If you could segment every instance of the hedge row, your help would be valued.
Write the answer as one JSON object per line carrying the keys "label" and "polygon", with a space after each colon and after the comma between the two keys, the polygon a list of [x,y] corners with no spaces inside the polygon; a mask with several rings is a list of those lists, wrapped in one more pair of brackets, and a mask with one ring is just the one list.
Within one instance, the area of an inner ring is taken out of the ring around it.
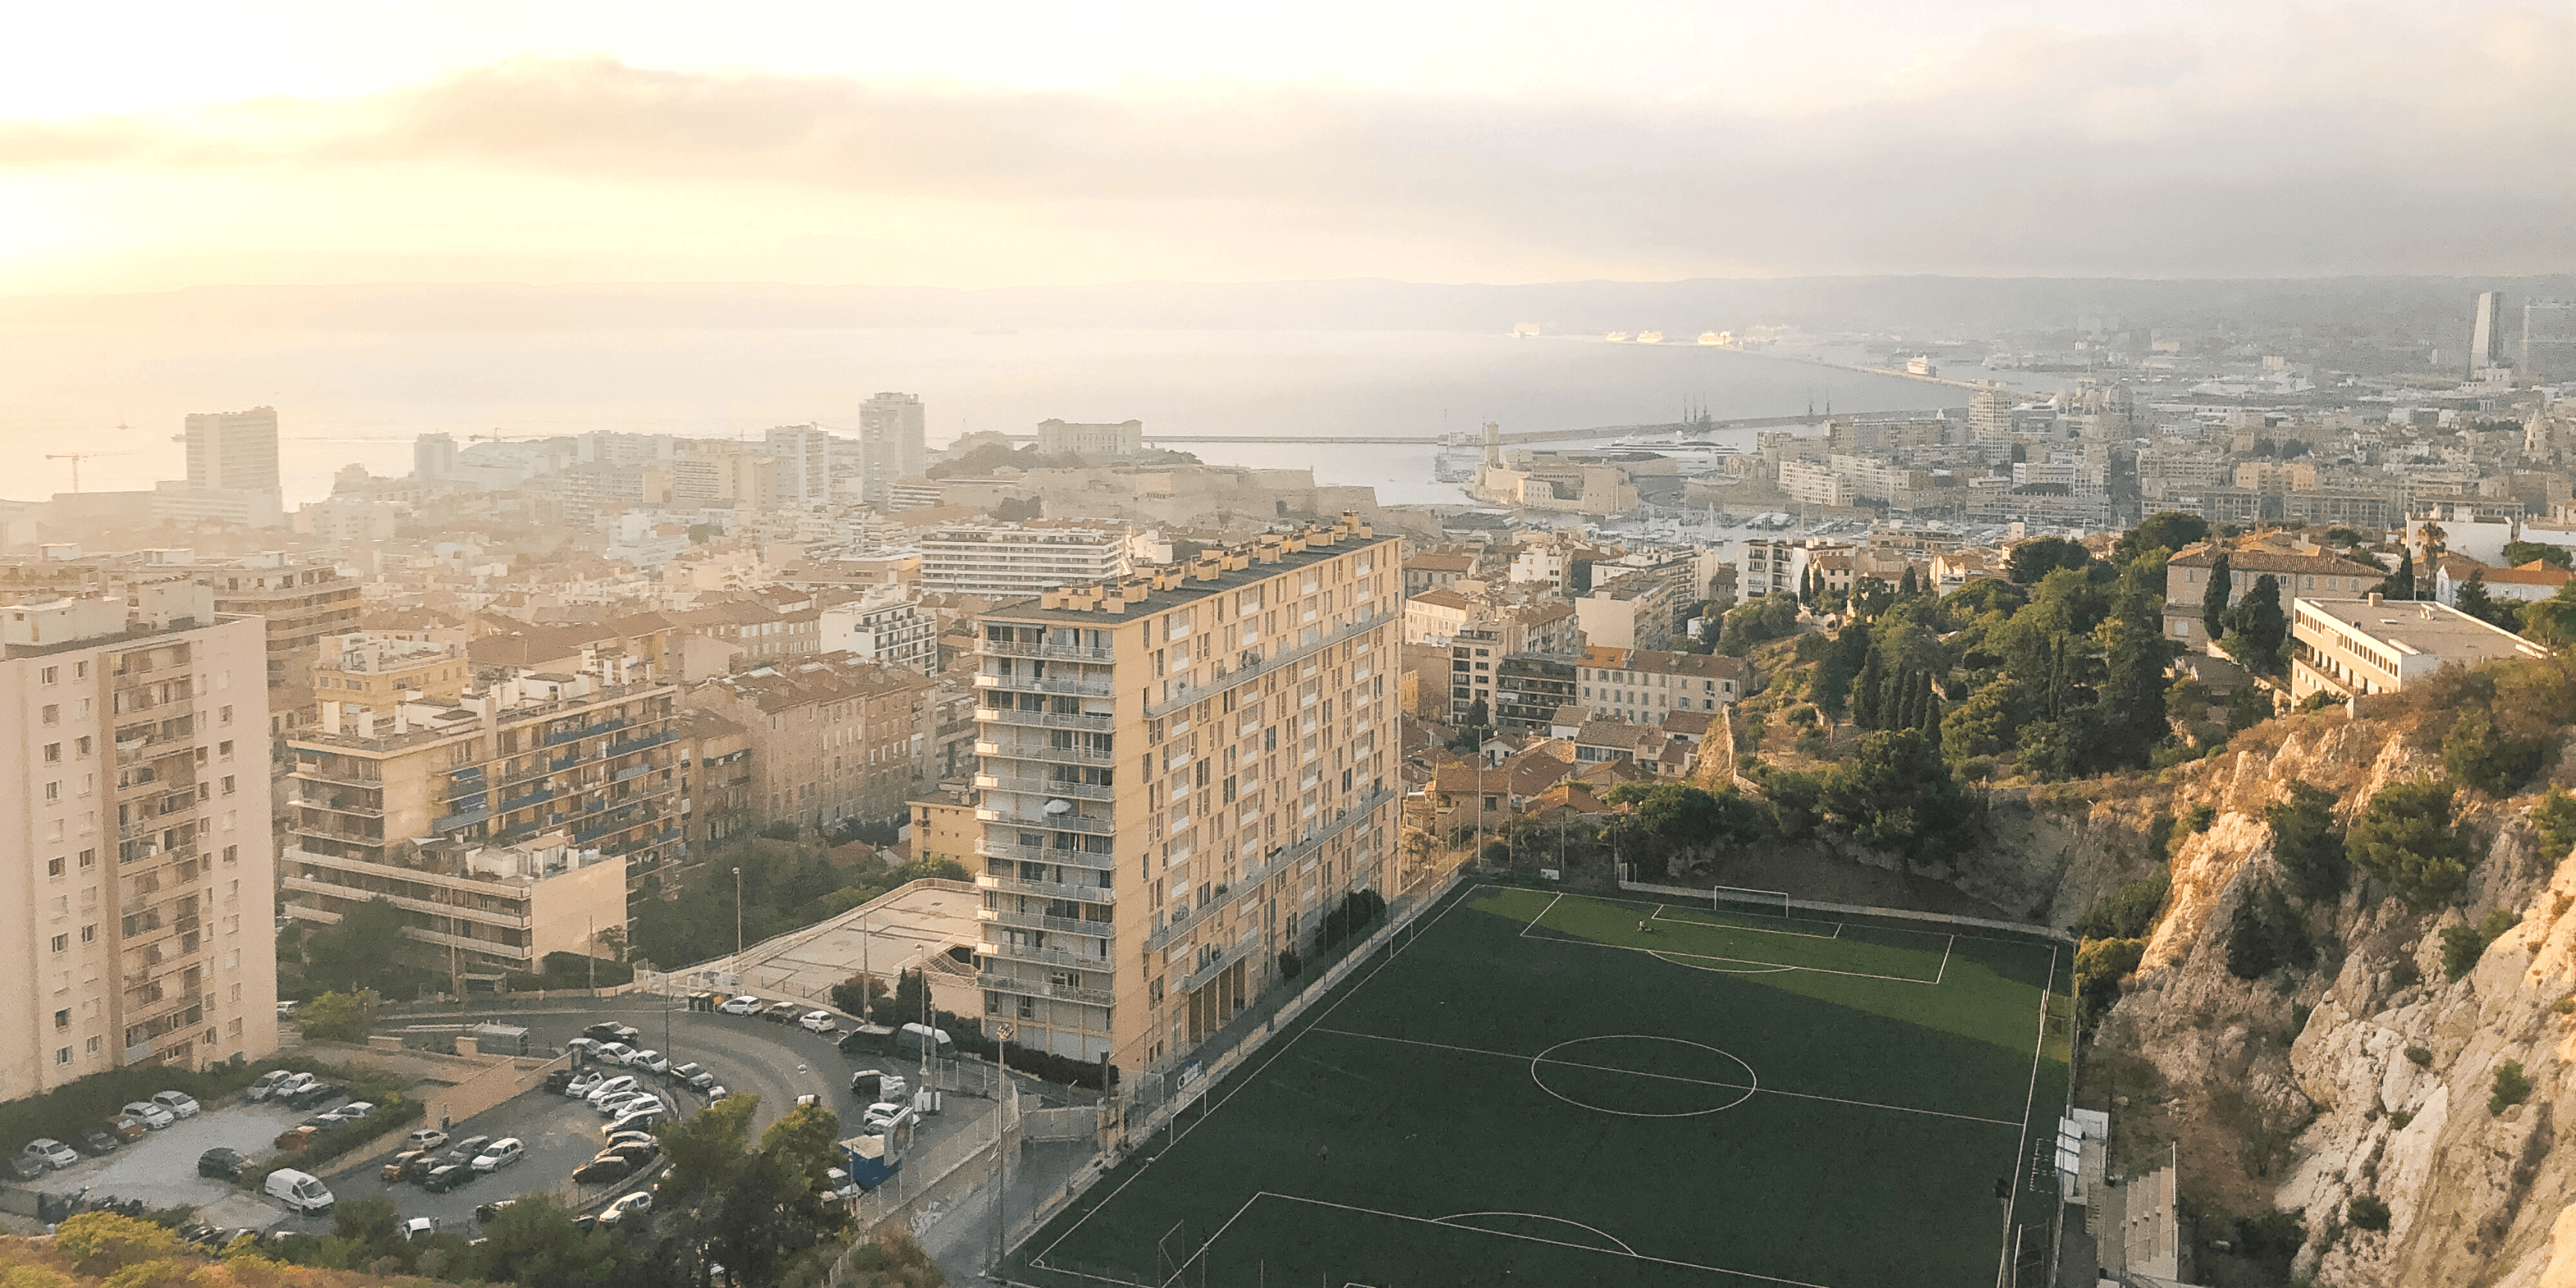
{"label": "hedge row", "polygon": [[394,1129],[425,1118],[426,1105],[399,1093],[385,1093],[390,1099],[377,1101],[378,1110],[361,1121],[322,1130],[302,1152],[282,1152],[246,1168],[239,1184],[256,1190],[272,1172],[288,1166],[311,1173],[327,1162],[373,1142]]}
{"label": "hedge row", "polygon": [[[178,1090],[207,1105],[245,1089],[263,1071],[261,1067],[224,1062],[202,1071],[151,1066],[121,1068],[87,1076],[46,1093],[0,1104],[0,1150],[12,1151],[41,1136],[71,1141],[81,1129],[101,1125],[118,1115],[125,1103],[146,1099],[163,1090]],[[272,1067],[318,1070],[318,1066],[289,1060]]]}

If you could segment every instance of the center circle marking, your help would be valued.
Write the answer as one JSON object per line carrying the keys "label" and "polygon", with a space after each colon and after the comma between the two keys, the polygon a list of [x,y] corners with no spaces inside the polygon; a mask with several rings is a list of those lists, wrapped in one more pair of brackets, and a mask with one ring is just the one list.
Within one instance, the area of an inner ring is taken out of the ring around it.
{"label": "center circle marking", "polygon": [[[1719,1113],[1741,1105],[1758,1090],[1758,1077],[1747,1063],[1723,1049],[1684,1039],[1642,1034],[1618,1034],[1572,1039],[1549,1047],[1530,1060],[1530,1075],[1538,1087],[1561,1101],[1593,1111],[1640,1118],[1683,1118]],[[1679,1112],[1650,1113],[1617,1108],[1584,1097],[1601,1095],[1588,1079],[1605,1072],[1696,1085],[1721,1103]],[[1650,1074],[1584,1058],[1580,1051],[1568,1051],[1589,1044],[1614,1042],[1656,1042],[1691,1048],[1715,1058],[1708,1063],[1740,1070],[1740,1082],[1724,1067],[1711,1068],[1708,1078],[1698,1079],[1669,1074]]]}

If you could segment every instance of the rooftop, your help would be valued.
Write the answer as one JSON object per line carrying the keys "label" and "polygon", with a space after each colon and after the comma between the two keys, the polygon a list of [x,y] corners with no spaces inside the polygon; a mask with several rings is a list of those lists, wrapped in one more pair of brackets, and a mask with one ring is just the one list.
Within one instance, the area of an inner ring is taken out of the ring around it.
{"label": "rooftop", "polygon": [[1204,554],[1189,563],[1172,565],[1122,582],[1100,584],[1087,590],[1068,589],[997,607],[986,620],[1053,623],[1099,628],[1105,618],[1125,620],[1180,607],[1359,549],[1396,546],[1399,537],[1375,538],[1372,527],[1349,515],[1333,527],[1312,527],[1294,534],[1270,534],[1230,551]]}
{"label": "rooftop", "polygon": [[2446,664],[2466,665],[2515,656],[2546,657],[2546,648],[2449,607],[2430,601],[2373,602],[2371,598],[2321,598],[2302,596],[2293,601],[2293,614],[2308,613],[2331,621],[2402,654],[2438,657]]}

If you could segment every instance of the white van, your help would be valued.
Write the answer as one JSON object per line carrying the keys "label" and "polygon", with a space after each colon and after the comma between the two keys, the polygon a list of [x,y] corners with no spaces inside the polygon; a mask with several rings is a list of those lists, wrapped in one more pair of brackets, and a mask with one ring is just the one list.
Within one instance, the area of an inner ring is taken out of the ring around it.
{"label": "white van", "polygon": [[957,1052],[952,1037],[944,1031],[917,1023],[905,1023],[898,1031],[897,1042],[900,1047],[918,1056],[926,1051],[934,1051],[942,1058],[953,1058]]}
{"label": "white van", "polygon": [[320,1214],[329,1212],[335,1204],[335,1198],[319,1179],[308,1173],[291,1169],[279,1169],[268,1176],[265,1185],[265,1193],[290,1207],[306,1214]]}

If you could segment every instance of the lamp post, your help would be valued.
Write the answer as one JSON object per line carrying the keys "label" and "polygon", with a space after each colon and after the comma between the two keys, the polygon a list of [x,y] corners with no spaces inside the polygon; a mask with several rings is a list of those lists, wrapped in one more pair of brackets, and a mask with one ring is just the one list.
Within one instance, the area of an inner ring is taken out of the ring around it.
{"label": "lamp post", "polygon": [[742,869],[737,865],[731,870],[736,882],[737,940],[737,951],[735,961],[735,973],[739,979],[743,969],[742,957],[744,951],[743,932],[742,881]]}
{"label": "lamp post", "polygon": [[1007,1224],[1006,1209],[1011,1119],[1015,1099],[1007,1073],[1007,1047],[1017,1031],[1014,1023],[1003,1021],[996,1024],[997,1048],[996,1056],[1001,1076],[997,1113],[1000,1119],[996,1148],[999,1161],[999,1180],[994,1201],[996,1216],[994,1266],[994,1278],[1002,1278],[1007,1254]]}

